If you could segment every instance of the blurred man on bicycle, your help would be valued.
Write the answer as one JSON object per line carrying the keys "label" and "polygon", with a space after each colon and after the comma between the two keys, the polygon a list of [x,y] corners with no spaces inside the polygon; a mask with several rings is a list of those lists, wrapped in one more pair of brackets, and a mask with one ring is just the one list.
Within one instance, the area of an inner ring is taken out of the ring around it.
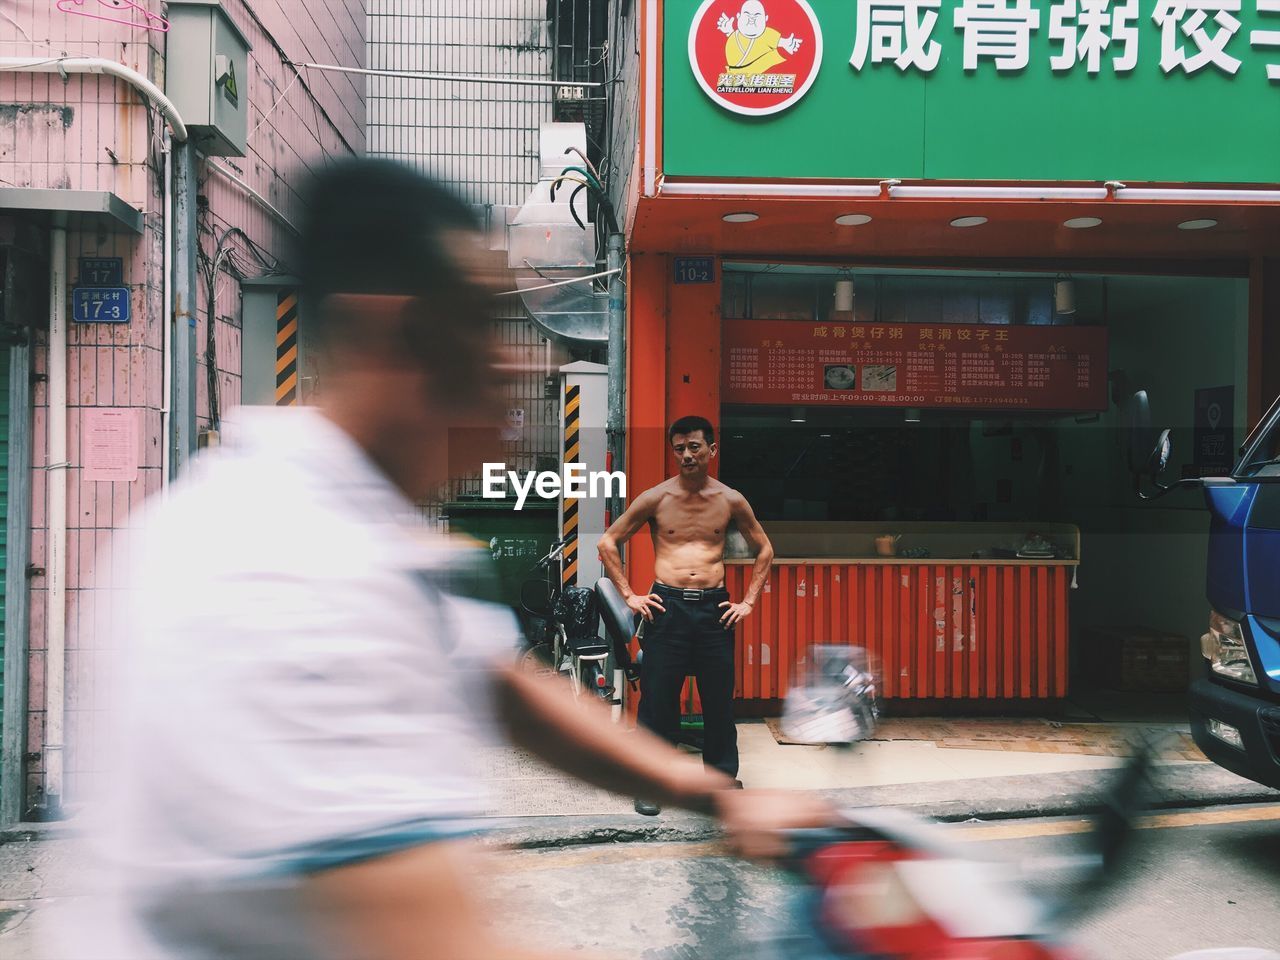
{"label": "blurred man on bicycle", "polygon": [[309,191],[298,260],[304,290],[303,323],[311,324],[327,354],[316,407],[241,409],[223,448],[201,459],[132,537],[128,626],[116,640],[123,669],[113,795],[100,836],[111,848],[117,882],[74,955],[143,958],[507,960],[548,956],[527,945],[502,942],[486,922],[474,891],[481,875],[469,840],[483,811],[473,762],[496,733],[595,785],[717,815],[746,853],[773,853],[779,828],[816,819],[823,811],[796,798],[733,793],[731,777],[683,763],[657,738],[626,736],[607,720],[587,717],[559,689],[515,669],[515,624],[510,612],[466,594],[463,551],[415,523],[413,502],[473,462],[502,419],[505,366],[490,336],[489,314],[501,275],[490,267],[471,213],[450,191],[406,168],[385,161],[351,160],[325,168]]}

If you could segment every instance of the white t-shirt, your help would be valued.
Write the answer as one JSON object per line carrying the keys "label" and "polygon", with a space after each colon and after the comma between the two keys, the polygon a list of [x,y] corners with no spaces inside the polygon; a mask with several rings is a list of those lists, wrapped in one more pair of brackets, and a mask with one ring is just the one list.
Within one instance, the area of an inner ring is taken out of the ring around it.
{"label": "white t-shirt", "polygon": [[97,805],[114,894],[96,899],[107,910],[92,937],[96,955],[129,958],[300,958],[325,955],[324,945],[313,942],[293,897],[306,873],[473,831],[482,809],[475,764],[493,734],[489,678],[493,657],[515,649],[518,628],[510,610],[465,596],[472,552],[414,526],[411,507],[344,433],[312,409],[242,409],[224,447],[199,459],[190,474],[125,540],[132,587],[110,660],[122,668],[111,751],[102,760],[112,779],[111,801]]}

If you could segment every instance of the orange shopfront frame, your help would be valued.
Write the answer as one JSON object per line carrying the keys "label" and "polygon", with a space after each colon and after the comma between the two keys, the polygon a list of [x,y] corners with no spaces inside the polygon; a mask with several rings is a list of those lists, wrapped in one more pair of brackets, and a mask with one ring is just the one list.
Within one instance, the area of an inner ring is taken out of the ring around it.
{"label": "orange shopfront frame", "polygon": [[[837,147],[833,124],[848,123],[845,113],[822,113],[805,135],[782,136],[774,117],[740,119],[727,145],[720,116],[690,84],[687,48],[692,4],[640,0],[637,149],[625,204],[627,247],[626,471],[631,495],[664,480],[673,470],[664,430],[674,417],[697,412],[717,421],[721,413],[721,270],[724,260],[953,271],[1225,277],[1248,280],[1247,378],[1242,388],[1250,427],[1280,390],[1280,350],[1280,194],[1276,183],[1242,182],[1201,170],[1194,182],[1154,176],[1131,184],[1104,180],[1117,165],[1116,144],[1094,138],[1098,179],[1045,179],[1030,157],[1018,180],[1001,171],[980,179],[883,179]],[[1061,697],[1067,689],[1070,569],[1064,565],[943,562],[909,564],[795,557],[777,561],[771,575],[771,597],[739,633],[739,699],[761,706],[784,694],[794,660],[815,640],[866,643],[881,654],[888,696],[913,699],[1020,700]],[[939,652],[920,637],[919,582],[958,584],[964,604],[982,610],[964,654]],[[772,168],[756,174],[717,175],[716,150],[736,158],[783,156],[797,148],[831,161],[802,180]],[[637,536],[627,550],[628,577],[639,587],[653,580],[653,549],[647,537]],[[715,283],[676,283],[675,257],[711,257]],[[854,82],[846,63],[824,65],[818,85]],[[715,120],[667,128],[669,106]],[[1010,141],[1051,142],[1016,128],[1010,138],[992,140],[1004,158]],[[729,563],[728,586],[740,595],[747,567]],[[992,106],[987,117],[1024,117]],[[772,636],[769,663],[760,654]],[[900,666],[913,664],[904,684]],[[969,82],[931,77],[929,83]],[[740,140],[751,150],[732,152]]]}
{"label": "orange shopfront frame", "polygon": [[[813,642],[865,645],[880,660],[885,697],[918,702],[963,701],[973,706],[1059,699],[1068,695],[1071,561],[887,561],[872,557],[783,557],[776,561],[761,605],[738,633],[736,696],[744,713],[770,712],[785,694],[795,665]],[[645,253],[641,233],[628,261],[627,398],[627,476],[632,495],[669,477],[673,469],[665,428],[676,417],[696,412],[719,423],[722,405],[722,256],[713,256],[715,283],[676,283],[674,253]],[[1279,340],[1276,305],[1280,274],[1275,262],[1254,256],[1212,260],[1183,252],[1178,265],[1151,258],[1088,258],[1088,267],[1099,272],[1162,275],[1183,271],[1249,278],[1248,409],[1251,424],[1256,418],[1263,396],[1280,389],[1275,367],[1263,367],[1264,345]],[[934,268],[1045,271],[1053,259],[925,259],[906,255],[893,263]],[[627,556],[628,575],[638,587],[653,580],[653,551],[648,536],[633,538]],[[731,594],[740,597],[749,576],[749,563],[729,561],[726,578]],[[934,595],[940,584],[946,595],[943,634],[960,642],[937,644]],[[733,253],[733,259],[788,259],[756,252]],[[791,261],[822,262],[805,250]],[[842,262],[866,263],[857,253]],[[1080,269],[1079,262],[1058,269]]]}
{"label": "orange shopfront frame", "polygon": [[[769,713],[785,693],[796,664],[810,644],[829,643],[865,645],[881,663],[884,697],[901,700],[1003,703],[1060,699],[1068,695],[1071,584],[1074,562],[1001,561],[893,561],[864,557],[778,557],[759,608],[737,632],[736,695],[743,713]],[[722,256],[713,256],[715,283],[675,283],[675,253],[633,250],[628,261],[626,473],[632,495],[671,477],[674,467],[665,431],[675,417],[698,413],[718,423],[722,413]],[[1150,258],[1100,257],[1088,260],[1089,269],[1107,273],[1169,274],[1178,271],[1249,278],[1248,423],[1255,422],[1264,396],[1280,392],[1280,371],[1257,362],[1269,343],[1274,357],[1280,336],[1280,265],[1256,256],[1214,260],[1182,254],[1174,265],[1158,256],[1164,243],[1152,242]],[[1045,271],[1048,264],[1065,264],[1046,249],[1043,260],[959,257],[926,260],[910,251],[892,263],[934,268]],[[628,544],[627,573],[636,588],[653,581],[653,546],[643,534]],[[961,644],[934,644],[933,592],[941,583],[949,599],[943,604],[946,636],[962,635]],[[725,577],[732,596],[741,596],[750,575],[750,562],[729,561]],[[804,243],[791,261],[821,262]],[[690,222],[722,219],[717,204]],[[766,259],[761,251],[735,252],[732,259]],[[944,221],[952,213],[944,207],[933,214]],[[869,260],[852,251],[844,262]]]}
{"label": "orange shopfront frame", "polygon": [[[1061,699],[1067,693],[1070,587],[1075,561],[894,560],[871,557],[782,557],[776,560],[757,610],[737,631],[736,695],[745,710],[766,710],[785,695],[797,663],[815,642],[865,646],[880,664],[885,697],[924,701],[963,699],[992,701]],[[674,283],[672,256],[639,254],[631,258],[629,274],[627,468],[629,490],[639,492],[671,476],[672,463],[666,438],[667,425],[680,415],[701,414],[718,423],[721,415],[721,362],[722,336],[720,263],[715,263],[715,283]],[[653,580],[653,547],[647,536],[633,538],[627,556],[628,575],[637,589]],[[725,581],[733,597],[741,597],[750,577],[751,561],[729,560]]]}

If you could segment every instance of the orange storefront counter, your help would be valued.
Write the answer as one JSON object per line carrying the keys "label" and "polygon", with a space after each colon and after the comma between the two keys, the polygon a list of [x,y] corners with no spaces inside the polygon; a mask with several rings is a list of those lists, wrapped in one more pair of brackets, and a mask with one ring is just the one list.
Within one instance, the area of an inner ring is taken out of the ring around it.
{"label": "orange storefront counter", "polygon": [[[770,701],[785,696],[795,665],[815,642],[865,646],[879,666],[883,697],[901,699],[977,699],[997,700],[1062,698],[1067,693],[1069,624],[1068,599],[1076,560],[973,560],[957,561],[821,558],[776,560],[757,608],[738,630],[736,697],[744,701]],[[740,597],[751,574],[750,560],[730,560],[725,571],[730,595]]]}

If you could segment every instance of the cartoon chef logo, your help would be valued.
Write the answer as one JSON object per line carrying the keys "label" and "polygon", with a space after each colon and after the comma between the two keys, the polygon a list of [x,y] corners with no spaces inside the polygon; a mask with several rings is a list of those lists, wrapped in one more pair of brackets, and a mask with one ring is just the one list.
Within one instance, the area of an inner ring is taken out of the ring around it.
{"label": "cartoon chef logo", "polygon": [[822,55],[822,34],[816,17],[806,0],[704,0],[692,21],[689,37],[689,57],[693,72],[703,90],[721,107],[743,115],[769,115],[788,108],[802,97],[816,78]]}

